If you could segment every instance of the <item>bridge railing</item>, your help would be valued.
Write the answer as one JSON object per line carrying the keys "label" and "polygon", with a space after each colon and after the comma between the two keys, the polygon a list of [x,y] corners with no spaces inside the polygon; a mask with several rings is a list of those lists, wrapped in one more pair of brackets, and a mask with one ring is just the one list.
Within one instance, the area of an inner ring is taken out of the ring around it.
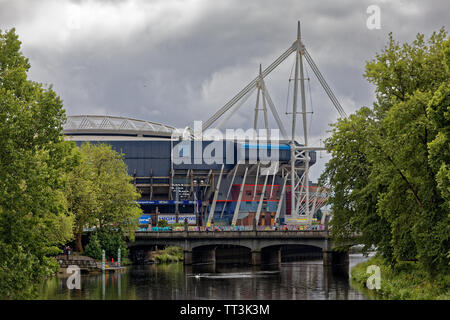
{"label": "bridge railing", "polygon": [[[320,224],[314,225],[284,225],[276,227],[277,226],[257,226],[257,231],[325,231],[324,225]],[[209,227],[203,226],[188,226],[188,231],[198,232],[215,231],[254,231],[254,226],[213,226]],[[185,231],[185,227],[177,227],[170,228],[170,227],[161,228],[159,227],[139,228],[138,231],[169,232]]]}

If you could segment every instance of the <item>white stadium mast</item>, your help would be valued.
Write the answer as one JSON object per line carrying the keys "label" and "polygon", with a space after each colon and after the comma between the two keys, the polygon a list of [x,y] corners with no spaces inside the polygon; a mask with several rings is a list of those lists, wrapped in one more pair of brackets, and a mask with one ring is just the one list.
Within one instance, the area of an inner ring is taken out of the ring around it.
{"label": "white stadium mast", "polygon": [[[264,82],[264,78],[276,68],[293,53],[295,53],[295,67],[294,90],[292,112],[292,122],[290,142],[291,159],[289,172],[285,172],[285,178],[290,177],[291,183],[291,214],[293,218],[298,217],[300,211],[310,222],[314,212],[315,202],[313,204],[313,210],[310,210],[309,175],[309,163],[310,159],[309,155],[310,151],[314,151],[325,150],[325,148],[309,146],[308,139],[306,103],[304,78],[303,57],[304,57],[339,114],[341,118],[346,118],[346,113],[331,90],[302,42],[300,24],[298,20],[297,31],[297,37],[294,43],[277,59],[265,69],[262,72],[260,66],[259,75],[245,87],[203,124],[202,130],[204,131],[210,127],[228,111],[226,118],[218,125],[220,126],[238,110],[254,90],[258,88],[257,103],[255,108],[254,129],[256,129],[259,95],[262,90],[264,115],[266,130],[267,128],[267,110],[265,104],[266,100],[269,105],[273,115],[282,134],[283,138],[288,138],[286,131],[277,113]],[[303,129],[304,145],[300,146],[295,140],[296,124],[297,118],[298,88],[300,84],[301,110]],[[302,163],[302,166],[297,166],[298,161]],[[306,206],[301,206],[304,200]],[[234,109],[228,112],[235,105]]]}

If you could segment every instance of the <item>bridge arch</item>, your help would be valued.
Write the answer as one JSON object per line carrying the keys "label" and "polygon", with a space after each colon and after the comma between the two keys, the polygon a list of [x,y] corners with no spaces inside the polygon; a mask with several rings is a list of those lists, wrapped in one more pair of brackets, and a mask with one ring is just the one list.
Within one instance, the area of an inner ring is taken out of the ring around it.
{"label": "bridge arch", "polygon": [[219,264],[234,263],[240,263],[244,264],[251,263],[251,255],[252,249],[247,245],[238,244],[216,243],[218,244],[213,244],[197,245],[192,248],[192,263],[215,263]]}
{"label": "bridge arch", "polygon": [[289,240],[275,241],[277,242],[271,241],[265,241],[263,240],[259,241],[259,244],[258,249],[261,250],[272,247],[293,246],[300,246],[318,248],[316,249],[324,250],[327,248],[327,244],[322,240],[310,240],[296,239],[294,240]]}
{"label": "bridge arch", "polygon": [[270,245],[262,248],[261,251],[261,256],[262,262],[268,262],[272,263],[275,261],[282,262],[297,261],[307,259],[323,259],[323,248],[309,244],[301,244],[295,243],[287,244],[283,243],[283,244]]}

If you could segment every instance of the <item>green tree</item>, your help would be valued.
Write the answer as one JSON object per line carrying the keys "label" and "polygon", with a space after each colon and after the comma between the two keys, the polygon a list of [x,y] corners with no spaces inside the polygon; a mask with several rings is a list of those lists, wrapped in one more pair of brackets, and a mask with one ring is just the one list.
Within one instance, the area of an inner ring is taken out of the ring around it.
{"label": "green tree", "polygon": [[[138,217],[143,213],[136,201],[140,196],[135,187],[131,182],[132,178],[128,175],[126,166],[123,160],[123,156],[112,149],[110,145],[83,143],[79,149],[81,162],[73,171],[68,174],[66,191],[69,207],[75,218],[75,226],[74,230],[76,237],[77,251],[82,252],[81,235],[85,227],[94,228],[101,232],[114,232],[119,234],[123,237],[127,236],[132,240],[137,227]],[[99,236],[100,244],[104,244]]]}
{"label": "green tree", "polygon": [[86,247],[84,253],[84,255],[91,257],[98,260],[102,259],[102,244],[101,244],[99,239],[97,233],[94,232],[89,238],[89,242]]}
{"label": "green tree", "polygon": [[447,271],[449,266],[449,242],[450,232],[448,196],[448,169],[450,157],[448,134],[450,126],[449,117],[449,83],[450,75],[448,65],[449,41],[443,28],[425,41],[423,35],[419,34],[413,43],[400,45],[390,34],[388,45],[375,59],[367,63],[365,77],[376,86],[376,101],[372,109],[362,108],[349,118],[340,120],[333,126],[332,137],[325,143],[333,156],[320,180],[330,182],[333,191],[330,200],[333,214],[332,231],[338,240],[343,241],[353,232],[360,232],[366,248],[374,244],[380,253],[393,265],[402,260],[416,260],[431,274]]}
{"label": "green tree", "polygon": [[319,222],[322,218],[323,214],[321,210],[322,209],[318,209],[316,213],[315,212],[314,216]]}
{"label": "green tree", "polygon": [[168,221],[163,219],[161,220],[159,220],[157,224],[158,227],[168,227],[169,225]]}
{"label": "green tree", "polygon": [[100,205],[97,198],[100,191],[98,185],[96,185],[94,167],[89,164],[86,153],[84,153],[78,148],[74,148],[73,152],[79,157],[80,161],[78,165],[71,171],[67,175],[65,191],[69,211],[73,214],[75,219],[74,223],[75,245],[75,250],[80,253],[83,252],[82,241],[82,234],[85,227],[91,227],[95,225]]}
{"label": "green tree", "polygon": [[321,183],[327,182],[331,185],[330,201],[333,218],[330,222],[333,236],[338,243],[344,243],[356,233],[361,234],[361,242],[364,246],[364,251],[369,250],[375,243],[380,253],[390,260],[392,256],[391,237],[389,225],[385,219],[378,215],[377,206],[378,193],[383,192],[385,186],[378,181],[373,181],[371,177],[373,165],[368,156],[370,146],[367,142],[373,133],[373,111],[368,108],[361,108],[359,111],[345,119],[342,119],[333,125],[332,135],[326,142],[326,146],[331,153],[332,158],[327,164],[324,172],[321,177]]}
{"label": "green tree", "polygon": [[14,29],[4,32],[0,31],[0,217],[0,297],[17,298],[30,298],[35,292],[33,285],[43,277],[56,271],[58,266],[55,260],[47,256],[60,252],[58,246],[63,244],[71,238],[73,218],[67,209],[67,202],[62,191],[65,173],[76,165],[77,159],[71,156],[72,144],[63,141],[62,126],[65,120],[65,116],[61,100],[52,89],[27,79],[27,73],[31,65],[20,51],[21,44]]}
{"label": "green tree", "polygon": [[116,231],[105,231],[99,230],[94,232],[90,237],[88,245],[86,247],[84,254],[93,258],[98,259],[102,259],[102,250],[105,250],[105,255],[107,259],[113,258],[117,261],[118,255],[118,249],[121,248],[121,257],[126,257],[128,254],[128,248],[126,243],[123,238],[123,235]]}
{"label": "green tree", "polygon": [[105,250],[105,254],[108,259],[114,258],[116,261],[118,256],[118,249],[121,248],[121,257],[126,257],[128,253],[128,248],[122,234],[116,231],[111,232],[109,231],[99,231],[98,233],[99,241],[101,245],[103,250]]}

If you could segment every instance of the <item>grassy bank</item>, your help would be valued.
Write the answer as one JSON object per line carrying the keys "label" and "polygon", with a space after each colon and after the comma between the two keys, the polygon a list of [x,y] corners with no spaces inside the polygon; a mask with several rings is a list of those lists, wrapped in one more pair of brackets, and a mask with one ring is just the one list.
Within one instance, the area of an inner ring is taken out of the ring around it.
{"label": "grassy bank", "polygon": [[[365,262],[359,264],[352,268],[351,273],[351,277],[355,285],[361,288],[371,296],[377,299],[412,300],[450,300],[450,275],[441,275],[431,280],[424,271],[419,269],[415,262],[403,262],[392,269],[381,257],[375,256]],[[380,267],[381,275],[381,288],[378,290],[368,290],[366,284],[367,280],[371,274],[366,273],[367,267],[371,265],[376,265]]]}
{"label": "grassy bank", "polygon": [[156,263],[166,263],[183,261],[183,252],[182,248],[169,246],[170,247],[167,247],[163,250],[159,250],[154,253],[153,257]]}

